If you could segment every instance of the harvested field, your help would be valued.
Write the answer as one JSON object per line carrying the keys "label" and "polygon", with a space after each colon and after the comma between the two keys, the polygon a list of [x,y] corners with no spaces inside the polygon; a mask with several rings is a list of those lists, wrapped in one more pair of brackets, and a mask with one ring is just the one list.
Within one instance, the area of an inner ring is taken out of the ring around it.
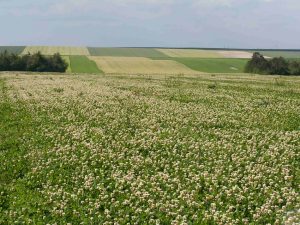
{"label": "harvested field", "polygon": [[157,49],[157,50],[170,57],[188,57],[207,58],[221,58],[221,56],[217,51],[213,50],[207,50],[189,49]]}
{"label": "harvested field", "polygon": [[9,52],[7,53],[21,54],[22,52],[25,48],[25,46],[0,46],[0,53],[4,52],[5,51]]}
{"label": "harvested field", "polygon": [[222,57],[223,58],[241,58],[248,59],[252,58],[252,55],[254,54],[244,51],[218,51],[218,55],[219,53]]}
{"label": "harvested field", "polygon": [[89,47],[88,49],[90,53],[91,56],[108,56],[127,57],[167,57],[166,55],[155,49],[151,48],[95,48]]}
{"label": "harvested field", "polygon": [[198,72],[191,69],[180,63],[170,60],[154,60],[146,58],[140,57],[92,57],[88,57],[95,61],[100,69],[104,71],[104,73],[111,74],[194,74]]}
{"label": "harvested field", "polygon": [[89,52],[87,48],[85,47],[77,47],[59,46],[29,46],[25,48],[22,53],[23,54],[31,53],[31,54],[35,53],[40,52],[45,55],[52,55],[56,53],[60,53],[62,55],[89,55]]}
{"label": "harvested field", "polygon": [[73,73],[94,73],[96,74],[103,73],[97,66],[95,62],[91,60],[86,56],[70,56],[70,62],[71,68]]}
{"label": "harvested field", "polygon": [[167,55],[170,57],[175,57],[204,58],[250,58],[252,57],[252,53],[244,51],[235,51],[227,50],[229,51],[211,50],[191,49],[156,49]]}

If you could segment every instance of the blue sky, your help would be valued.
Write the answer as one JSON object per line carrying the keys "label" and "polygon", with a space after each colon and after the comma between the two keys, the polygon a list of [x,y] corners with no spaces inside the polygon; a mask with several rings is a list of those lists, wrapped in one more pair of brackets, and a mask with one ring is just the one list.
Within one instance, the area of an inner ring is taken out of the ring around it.
{"label": "blue sky", "polygon": [[145,46],[150,47],[154,46],[175,47],[217,47],[240,48],[300,48],[300,0],[295,0],[0,0],[0,25],[2,29],[0,37],[0,45],[70,45],[114,47],[121,46]]}

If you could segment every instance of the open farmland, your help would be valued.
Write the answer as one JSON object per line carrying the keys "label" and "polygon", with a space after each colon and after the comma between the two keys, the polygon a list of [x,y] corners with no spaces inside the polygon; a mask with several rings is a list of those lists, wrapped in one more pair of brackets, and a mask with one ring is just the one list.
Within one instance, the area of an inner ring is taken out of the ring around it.
{"label": "open farmland", "polygon": [[91,60],[86,56],[70,56],[70,65],[73,73],[94,73],[98,74],[103,73],[97,66],[95,62]]}
{"label": "open farmland", "polygon": [[183,57],[192,58],[190,57],[199,58],[251,58],[253,54],[245,51],[236,51],[228,50],[224,51],[220,50],[210,50],[192,49],[156,49],[158,50],[166,55],[170,57],[177,57],[181,58]]}
{"label": "open farmland", "polygon": [[61,53],[59,54],[68,56],[73,55],[89,55],[89,52],[87,48],[85,47],[76,47],[58,46],[28,46],[23,50],[22,54],[26,54],[29,53],[33,54],[39,52],[40,52],[45,55],[52,55],[56,53]]}
{"label": "open farmland", "polygon": [[171,58],[174,60],[185,65],[190,68],[197,71],[209,73],[243,73],[245,67],[248,60],[246,59],[220,59],[222,58],[214,59],[193,58]]}
{"label": "open farmland", "polygon": [[156,49],[169,57],[188,57],[207,58],[220,58],[221,56],[217,51],[213,50],[207,50],[189,49]]}
{"label": "open farmland", "polygon": [[136,224],[295,224],[299,219],[300,201],[299,197],[300,153],[300,79],[295,77],[283,77],[255,75],[204,75],[191,77],[165,76],[113,76],[85,75],[75,76],[2,73],[0,79],[0,124],[0,224]]}
{"label": "open farmland", "polygon": [[184,65],[172,60],[153,60],[148,58],[140,57],[90,57],[90,59],[95,61],[100,69],[104,71],[107,74],[194,74],[200,73],[189,68]]}
{"label": "open farmland", "polygon": [[25,48],[25,46],[0,46],[0,53],[4,53],[2,52],[7,51],[8,53],[21,54],[22,52]]}
{"label": "open farmland", "polygon": [[300,51],[263,51],[259,50],[257,51],[264,55],[270,57],[281,57],[279,56],[286,58],[300,58]]}
{"label": "open farmland", "polygon": [[89,47],[88,49],[90,53],[90,55],[95,56],[107,56],[126,57],[167,57],[166,55],[155,49],[151,48],[95,48]]}

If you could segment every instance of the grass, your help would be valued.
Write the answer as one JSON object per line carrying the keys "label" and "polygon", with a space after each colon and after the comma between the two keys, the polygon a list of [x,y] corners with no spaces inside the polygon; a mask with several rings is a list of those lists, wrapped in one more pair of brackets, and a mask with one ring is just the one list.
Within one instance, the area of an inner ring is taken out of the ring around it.
{"label": "grass", "polygon": [[138,57],[89,57],[97,63],[98,67],[102,69],[105,73],[110,74],[196,74],[197,72],[190,69],[184,65],[180,63],[176,62],[172,60],[153,60],[148,58]]}
{"label": "grass", "polygon": [[137,76],[49,75],[2,73],[0,83],[0,224],[190,224],[288,224],[296,224],[300,219],[296,212],[300,207],[299,195],[300,169],[299,151],[300,141],[300,77],[280,77],[280,85],[276,76],[207,74],[199,76]]}
{"label": "grass", "polygon": [[66,71],[67,73],[71,73],[72,72],[71,67],[70,57],[68,56],[62,56],[63,59],[68,63],[68,67]]}
{"label": "grass", "polygon": [[192,58],[171,58],[174,60],[185,65],[186,66],[194,70],[203,72],[212,73],[242,73],[246,64],[248,60],[249,59],[212,59]]}
{"label": "grass", "polygon": [[52,55],[56,53],[60,53],[60,54],[65,56],[74,55],[89,55],[88,49],[84,47],[77,47],[59,46],[28,46],[23,50],[22,54],[32,53],[31,54],[38,52],[38,51],[45,55]]}
{"label": "grass", "polygon": [[5,51],[5,50],[9,52],[10,53],[21,54],[24,49],[25,49],[25,46],[0,46],[0,53]]}
{"label": "grass", "polygon": [[166,55],[155,49],[151,48],[97,48],[89,47],[88,49],[90,53],[91,56],[107,56],[126,57],[167,57]]}
{"label": "grass", "polygon": [[71,71],[74,73],[89,73],[102,74],[103,72],[98,68],[96,63],[85,56],[70,56],[70,61]]}
{"label": "grass", "polygon": [[26,156],[32,150],[30,144],[33,139],[36,147],[41,142],[43,146],[47,146],[45,140],[40,140],[40,135],[36,133],[37,124],[33,120],[32,115],[24,103],[18,99],[14,102],[8,95],[9,89],[2,78],[0,78],[0,158],[0,224],[9,224],[13,222],[5,217],[5,212],[8,210],[14,210],[23,208],[27,209],[23,213],[25,217],[33,216],[41,200],[38,191],[30,186],[30,182],[26,182],[26,177],[30,169],[30,162]]}

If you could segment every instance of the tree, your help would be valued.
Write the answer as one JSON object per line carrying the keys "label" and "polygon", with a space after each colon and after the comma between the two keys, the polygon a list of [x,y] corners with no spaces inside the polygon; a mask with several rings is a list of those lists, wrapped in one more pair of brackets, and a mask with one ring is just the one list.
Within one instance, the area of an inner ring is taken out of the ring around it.
{"label": "tree", "polygon": [[245,72],[250,73],[267,74],[270,68],[269,62],[265,59],[263,55],[262,56],[259,52],[255,52],[253,55],[251,60],[247,63],[245,68]]}
{"label": "tree", "polygon": [[282,57],[278,57],[271,59],[269,63],[270,63],[270,69],[269,73],[273,75],[275,74],[280,75],[289,75],[290,73],[289,69],[289,65],[288,61],[287,61]]}
{"label": "tree", "polygon": [[294,60],[290,62],[289,65],[289,70],[291,75],[300,75],[300,61],[299,61]]}
{"label": "tree", "polygon": [[52,57],[49,58],[49,63],[51,71],[56,72],[65,72],[68,67],[68,65],[66,61],[61,57],[59,53],[54,54]]}

